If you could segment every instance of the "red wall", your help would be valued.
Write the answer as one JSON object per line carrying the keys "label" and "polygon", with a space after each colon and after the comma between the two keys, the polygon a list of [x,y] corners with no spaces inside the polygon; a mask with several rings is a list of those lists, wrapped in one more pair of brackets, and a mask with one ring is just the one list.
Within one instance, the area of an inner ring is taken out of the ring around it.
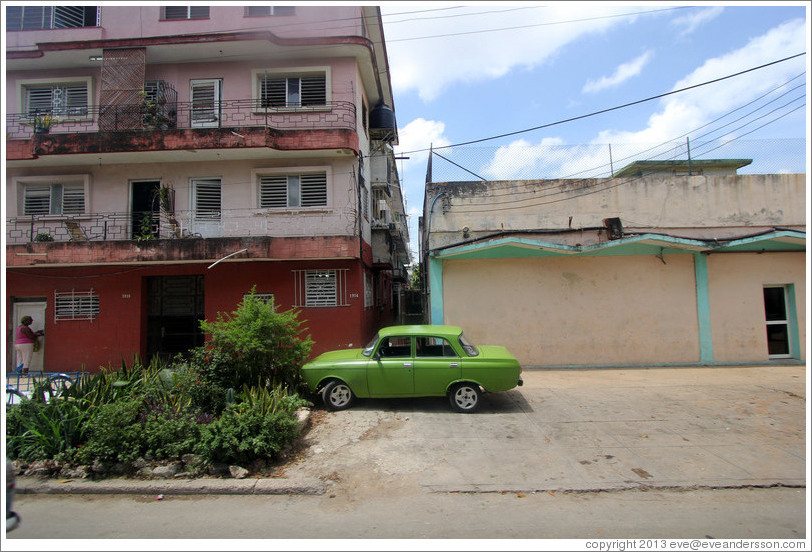
{"label": "red wall", "polygon": [[[300,317],[314,340],[313,356],[332,349],[363,346],[379,327],[381,320],[379,308],[364,308],[364,266],[356,260],[284,262],[283,261],[223,262],[210,269],[204,264],[67,268],[24,268],[7,270],[7,342],[12,350],[11,332],[17,325],[12,319],[14,298],[42,298],[48,303],[45,348],[45,371],[97,371],[100,366],[118,366],[122,357],[129,363],[135,354],[142,356],[146,349],[146,277],[197,274],[205,275],[205,310],[207,319],[214,320],[219,312],[232,312],[242,298],[255,285],[257,293],[273,293],[278,310],[288,310],[294,305],[294,270],[313,269],[348,269],[346,286],[349,306],[324,308],[300,308]],[[100,315],[92,321],[53,321],[54,291],[87,291],[92,288],[99,297]]]}

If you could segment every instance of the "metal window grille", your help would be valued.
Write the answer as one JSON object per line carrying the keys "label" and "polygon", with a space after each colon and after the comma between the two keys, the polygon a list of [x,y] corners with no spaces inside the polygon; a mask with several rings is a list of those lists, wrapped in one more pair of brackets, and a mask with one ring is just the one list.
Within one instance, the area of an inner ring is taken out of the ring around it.
{"label": "metal window grille", "polygon": [[163,9],[163,19],[170,20],[179,20],[192,19],[209,18],[209,6],[165,6]]}
{"label": "metal window grille", "polygon": [[221,181],[218,179],[202,179],[194,181],[195,197],[195,219],[219,220],[221,213]]}
{"label": "metal window grille", "polygon": [[259,177],[259,208],[309,207],[327,206],[327,184],[326,173],[309,173],[298,175],[268,175]]}
{"label": "metal window grille", "polygon": [[294,270],[295,298],[294,307],[325,307],[348,306],[347,291],[347,279],[348,269],[333,269],[331,270]]}
{"label": "metal window grille", "polygon": [[295,6],[247,6],[245,9],[245,16],[261,16],[284,15],[295,15]]}
{"label": "metal window grille", "polygon": [[48,215],[71,214],[81,214],[85,212],[85,199],[84,186],[80,184],[67,184],[55,183],[48,185],[28,185],[24,187],[23,209],[24,215]]}
{"label": "metal window grille", "polygon": [[6,27],[8,31],[88,27],[99,25],[99,7],[95,6],[11,6],[6,8]]}
{"label": "metal window grille", "polygon": [[88,90],[87,83],[66,83],[30,86],[25,87],[26,111],[30,117],[40,114],[50,114],[61,117],[84,116],[88,115]]}
{"label": "metal window grille", "polygon": [[99,296],[94,294],[92,288],[88,291],[80,291],[72,290],[69,292],[54,292],[54,321],[83,320],[88,320],[92,321],[99,316],[100,309]]}
{"label": "metal window grille", "polygon": [[[254,296],[257,300],[265,304],[274,304],[274,293],[255,293]],[[244,294],[243,297],[244,299],[251,294]]]}
{"label": "metal window grille", "polygon": [[365,273],[364,286],[364,306],[369,307],[373,306],[374,302],[374,287],[373,276],[369,273]]}
{"label": "metal window grille", "polygon": [[320,106],[326,105],[326,73],[320,72],[311,75],[289,76],[270,76],[266,74],[259,79],[259,94],[261,107],[287,107]]}

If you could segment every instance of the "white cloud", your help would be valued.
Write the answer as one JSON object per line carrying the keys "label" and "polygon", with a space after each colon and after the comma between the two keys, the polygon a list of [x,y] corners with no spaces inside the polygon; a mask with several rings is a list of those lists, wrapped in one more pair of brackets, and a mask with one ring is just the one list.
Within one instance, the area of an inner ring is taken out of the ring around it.
{"label": "white cloud", "polygon": [[[547,137],[536,145],[521,139],[497,150],[489,164],[481,170],[490,178],[497,179],[608,176],[610,172],[608,145],[612,144],[612,159],[616,170],[643,155],[653,157],[666,155],[680,155],[672,150],[684,144],[685,135],[774,89],[804,71],[804,57],[799,58],[662,99],[659,109],[650,116],[645,127],[637,130],[623,130],[609,129],[599,132],[590,145],[564,146],[559,139]],[[805,51],[806,32],[804,20],[798,19],[786,22],[751,40],[744,46],[719,57],[709,59],[674,85],[673,91],[765,64]],[[657,150],[643,151],[658,144],[666,144]],[[699,130],[700,135],[720,125]],[[736,134],[723,136],[731,138]]]}
{"label": "white cloud", "polygon": [[685,36],[694,32],[700,26],[719,16],[723,12],[724,8],[720,6],[706,8],[692,12],[687,15],[675,18],[672,22],[673,25],[684,27],[679,36]]}
{"label": "white cloud", "polygon": [[428,156],[428,151],[431,146],[438,147],[450,145],[450,141],[444,134],[446,125],[440,121],[426,120],[422,118],[417,118],[398,130],[398,144],[396,151],[408,155],[409,159],[404,160],[404,169],[408,170],[420,166],[425,167]]}
{"label": "white cloud", "polygon": [[[403,13],[403,5],[381,5],[384,22],[393,87],[396,95],[415,90],[423,101],[429,102],[452,85],[459,83],[470,84],[500,77],[517,68],[531,68],[544,62],[565,46],[588,34],[603,32],[611,27],[631,23],[637,17],[600,17],[645,11],[642,7],[614,6],[609,3],[591,3],[586,17],[583,6],[577,3],[555,2],[545,6],[541,5],[518,7],[506,5],[501,9],[494,6],[455,9],[443,12],[443,16],[428,14],[387,17],[387,13]],[[418,40],[402,40],[439,35],[443,38],[425,38]],[[498,32],[479,32],[487,29],[506,29]],[[462,16],[470,13],[482,13],[483,15]],[[566,24],[550,24],[559,22],[571,22]]]}
{"label": "white cloud", "polygon": [[582,91],[585,93],[591,93],[598,92],[605,89],[618,86],[629,79],[640,74],[643,68],[650,60],[654,53],[649,50],[633,60],[620,65],[611,76],[604,76],[597,80],[589,80],[584,86]]}

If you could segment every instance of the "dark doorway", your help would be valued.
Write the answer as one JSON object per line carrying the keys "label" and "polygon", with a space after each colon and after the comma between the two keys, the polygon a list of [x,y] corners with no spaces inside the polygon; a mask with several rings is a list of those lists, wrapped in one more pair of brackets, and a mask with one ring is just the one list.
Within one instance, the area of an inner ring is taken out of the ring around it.
{"label": "dark doorway", "polygon": [[165,276],[147,277],[148,318],[147,323],[147,359],[156,355],[165,360],[203,344],[204,336],[200,328],[200,321],[205,318],[204,301],[204,276],[193,275],[189,276]]}
{"label": "dark doorway", "polygon": [[132,183],[132,226],[131,239],[148,239],[158,237],[159,226],[159,207],[157,199],[161,184],[160,181],[141,181]]}

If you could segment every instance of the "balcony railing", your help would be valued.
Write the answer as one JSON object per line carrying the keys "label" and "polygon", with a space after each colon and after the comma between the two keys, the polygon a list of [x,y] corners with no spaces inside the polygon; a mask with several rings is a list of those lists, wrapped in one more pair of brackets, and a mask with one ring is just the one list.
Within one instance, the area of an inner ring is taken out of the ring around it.
{"label": "balcony railing", "polygon": [[[61,115],[57,111],[51,114],[53,118],[47,133],[60,134],[110,132],[158,132],[171,129],[194,129],[263,127],[284,130],[356,129],[356,107],[352,102],[338,101],[319,106],[285,107],[265,107],[255,100],[222,100],[213,105],[202,105],[189,102],[178,102],[172,106],[164,107],[157,113],[142,104],[130,104],[71,108],[72,112]],[[34,134],[34,116],[29,113],[7,114],[6,132],[8,139],[30,139]]]}
{"label": "balcony railing", "polygon": [[260,209],[233,209],[215,213],[209,212],[202,214],[191,211],[155,212],[115,212],[75,215],[33,215],[8,218],[6,227],[7,245],[35,242],[70,242],[133,240],[142,242],[157,239],[180,239],[263,236],[292,237],[343,235],[355,215],[350,211],[299,209],[280,212]]}

